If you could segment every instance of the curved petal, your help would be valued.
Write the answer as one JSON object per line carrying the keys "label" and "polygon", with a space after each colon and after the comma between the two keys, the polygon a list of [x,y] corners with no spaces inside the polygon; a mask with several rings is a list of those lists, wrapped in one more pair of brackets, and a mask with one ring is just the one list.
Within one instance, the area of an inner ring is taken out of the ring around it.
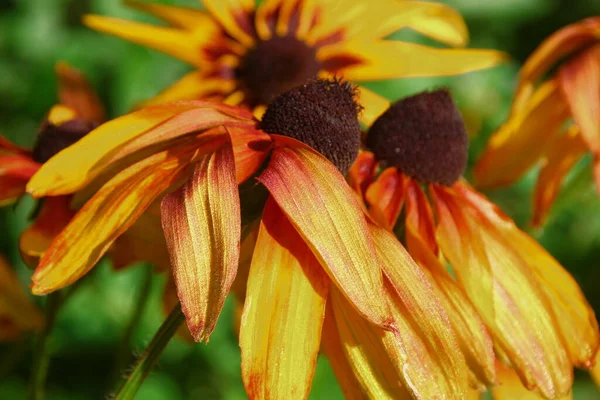
{"label": "curved petal", "polygon": [[359,102],[364,108],[359,116],[360,120],[367,126],[371,126],[379,116],[385,112],[389,108],[390,104],[389,100],[362,86],[357,86]]}
{"label": "curved petal", "polygon": [[505,353],[527,387],[551,398],[567,393],[573,384],[573,371],[552,314],[552,309],[548,306],[537,280],[514,244],[503,234],[495,229],[495,225],[451,189],[438,186],[431,186],[439,221],[436,233],[441,250],[451,263],[459,283],[476,309],[498,345]]}
{"label": "curved petal", "polygon": [[267,169],[258,178],[266,187],[319,260],[333,281],[363,315],[375,324],[391,329],[393,322],[384,299],[381,271],[375,253],[363,212],[355,196],[337,169],[327,160],[315,151],[293,140],[273,135],[280,145],[273,150]]}
{"label": "curved petal", "polygon": [[104,109],[100,100],[93,88],[82,73],[65,62],[58,62],[55,67],[56,74],[58,78],[58,92],[60,104],[64,105],[74,110],[79,118],[98,123],[104,122],[105,118]]}
{"label": "curved petal", "polygon": [[171,257],[173,272],[178,294],[190,331],[197,342],[208,339],[215,326],[236,274],[239,258],[241,227],[240,202],[235,175],[235,167],[231,143],[227,142],[212,153],[206,155],[197,163],[192,177],[178,190],[165,196],[161,204],[161,217],[163,229]]}
{"label": "curved petal", "polygon": [[255,6],[254,0],[203,0],[204,5],[217,20],[218,20],[228,33],[238,41],[249,48],[254,42],[255,31],[252,18]]}
{"label": "curved petal", "polygon": [[542,166],[534,191],[533,212],[532,224],[535,226],[541,226],[545,221],[550,211],[552,205],[560,189],[565,178],[574,165],[584,156],[587,151],[587,146],[583,141],[577,127],[573,126],[568,132],[554,138],[547,144]]}
{"label": "curved petal", "polygon": [[392,230],[401,212],[404,201],[406,186],[408,179],[394,167],[389,167],[380,174],[373,184],[367,189],[365,197],[370,206],[369,212],[373,219],[388,230]]}
{"label": "curved petal", "polygon": [[267,157],[272,146],[272,141],[269,135],[257,129],[246,127],[227,126],[226,130],[229,134],[232,142],[234,154],[236,171],[236,179],[239,185],[254,175],[261,166]]}
{"label": "curved petal", "polygon": [[32,160],[29,156],[17,154],[11,154],[9,155],[0,155],[0,176],[26,180],[30,179],[38,170],[40,168],[40,164]]}
{"label": "curved petal", "polygon": [[27,182],[27,180],[16,178],[4,176],[0,176],[0,207],[11,204],[24,194]]}
{"label": "curved petal", "polygon": [[545,148],[544,144],[553,138],[559,131],[569,115],[568,107],[560,91],[556,81],[552,80],[543,83],[523,109],[510,117],[508,121],[492,136],[485,151],[474,168],[475,179],[479,187],[488,188],[509,184],[523,176],[543,155]]}
{"label": "curved petal", "polygon": [[360,201],[363,202],[363,195],[375,177],[377,165],[374,154],[367,150],[360,150],[357,158],[351,167],[350,167],[347,180],[350,185],[359,196]]}
{"label": "curved petal", "polygon": [[154,2],[145,2],[130,0],[125,0],[125,3],[129,6],[154,15],[174,26],[191,31],[215,31],[220,28],[213,17],[207,12],[196,8],[167,5]]}
{"label": "curved petal", "polygon": [[240,334],[240,343],[242,359],[242,374],[249,399],[307,399],[311,386],[321,339],[321,333],[329,284],[329,279],[308,247],[273,200],[269,198],[264,210],[250,272]]}
{"label": "curved petal", "polygon": [[[494,400],[512,400],[516,399],[521,400],[542,400],[545,398],[538,394],[529,390],[524,387],[515,371],[499,362],[496,362],[499,384],[492,387],[491,392]],[[573,397],[571,392],[564,396],[557,397],[556,400],[571,400]]]}
{"label": "curved petal", "polygon": [[482,69],[493,67],[507,60],[508,56],[504,53],[493,50],[469,49],[438,49],[412,43],[397,41],[380,41],[364,43],[356,40],[342,45],[324,48],[318,52],[318,58],[326,63],[329,58],[342,56],[355,61],[339,71],[346,79],[364,81],[400,78],[455,75]]}

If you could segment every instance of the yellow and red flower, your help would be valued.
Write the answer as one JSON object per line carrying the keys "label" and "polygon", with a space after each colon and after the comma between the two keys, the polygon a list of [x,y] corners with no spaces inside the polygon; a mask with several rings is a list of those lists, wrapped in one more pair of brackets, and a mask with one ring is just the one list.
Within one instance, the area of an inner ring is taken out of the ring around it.
{"label": "yellow and red flower", "polygon": [[[86,16],[83,21],[87,26],[161,51],[189,63],[199,70],[188,74],[148,103],[153,104],[174,100],[213,99],[234,105],[259,106],[258,116],[275,96],[314,77],[334,74],[356,82],[411,77],[452,75],[494,66],[506,58],[504,54],[493,50],[462,49],[468,41],[468,32],[462,17],[448,6],[431,2],[383,0],[368,3],[351,0],[269,0],[257,6],[254,0],[202,0],[207,11],[151,3],[129,2],[131,6],[152,14],[169,23],[168,27],[151,25],[109,17],[93,15]],[[439,49],[402,41],[382,39],[401,28],[409,28],[440,42],[459,49]],[[360,97],[365,109],[362,119],[369,123],[388,107],[386,100],[362,87]]]}
{"label": "yellow and red flower", "polygon": [[[400,229],[410,254],[434,281],[444,303],[462,350],[472,373],[471,382],[480,387],[497,383],[495,358],[513,367],[526,388],[548,398],[556,398],[568,394],[573,381],[573,367],[590,368],[600,343],[598,326],[594,313],[573,278],[532,238],[523,232],[491,202],[468,185],[461,175],[466,166],[468,139],[461,116],[447,91],[440,91],[418,94],[395,103],[371,127],[366,137],[367,151],[362,151],[350,173],[350,182],[368,207],[371,217],[387,230]],[[401,215],[403,224],[396,225]]]}
{"label": "yellow and red flower", "polygon": [[[346,82],[316,80],[282,94],[272,102],[259,123],[246,109],[211,102],[187,101],[151,106],[104,124],[48,161],[28,183],[28,191],[35,196],[64,195],[80,190],[106,171],[118,171],[83,207],[49,247],[34,274],[32,290],[37,294],[49,293],[73,282],[89,271],[110,246],[154,201],[161,199],[162,224],[171,257],[174,280],[189,329],[196,340],[208,340],[240,265],[240,244],[243,207],[255,201],[262,187],[267,189],[259,224],[249,225],[248,237],[257,237],[252,251],[240,332],[243,380],[250,398],[305,398],[308,394],[321,341],[345,346],[351,353],[353,341],[381,347],[394,356],[384,387],[360,388],[354,395],[384,393],[409,393],[418,398],[462,398],[467,389],[467,367],[443,307],[429,281],[394,237],[365,218],[364,211],[343,176],[358,153],[360,132],[353,90]],[[352,364],[364,365],[364,354],[353,352]],[[321,328],[335,317],[337,331]],[[365,335],[353,325],[370,327],[374,333]],[[257,183],[248,179],[258,173]]]}
{"label": "yellow and red flower", "polygon": [[[600,188],[600,101],[600,17],[593,17],[564,27],[545,40],[528,59],[521,69],[517,91],[509,118],[493,136],[475,169],[476,184],[482,188],[494,188],[515,182],[536,165],[541,165],[534,196],[533,225],[539,225],[544,222],[566,176],[573,166],[587,153],[592,153],[596,185]],[[550,76],[545,76],[556,69]]]}

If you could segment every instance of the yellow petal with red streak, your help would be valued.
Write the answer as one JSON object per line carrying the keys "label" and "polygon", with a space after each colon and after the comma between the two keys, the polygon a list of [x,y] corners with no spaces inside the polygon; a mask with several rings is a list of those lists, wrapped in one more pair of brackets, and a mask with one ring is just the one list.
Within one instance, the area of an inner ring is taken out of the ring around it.
{"label": "yellow petal with red streak", "polygon": [[[491,393],[494,400],[542,400],[545,398],[538,394],[529,390],[524,387],[515,371],[499,362],[497,362],[497,373],[499,384],[491,388]],[[557,397],[556,400],[571,400],[573,397],[571,392],[564,396]]]}
{"label": "yellow petal with red streak", "polygon": [[539,226],[544,223],[556,198],[565,178],[573,166],[584,156],[587,151],[587,147],[580,135],[579,130],[576,126],[572,126],[567,133],[554,138],[547,144],[542,167],[534,190],[533,213],[532,225]]}
{"label": "yellow petal with red streak", "polygon": [[352,166],[350,167],[347,180],[350,185],[359,196],[360,201],[363,202],[363,195],[375,177],[377,164],[374,154],[367,150],[360,150],[358,155]]}
{"label": "yellow petal with red streak", "polygon": [[366,192],[365,197],[370,206],[369,212],[372,218],[376,221],[383,227],[389,230],[392,230],[400,214],[404,201],[407,180],[405,176],[394,167],[389,167],[380,174],[373,184],[370,185]]}
{"label": "yellow petal with red streak", "polygon": [[242,361],[242,375],[249,399],[306,399],[310,390],[321,339],[321,333],[329,284],[329,279],[317,260],[274,201],[270,199],[265,206],[250,272],[240,334],[240,342]]}
{"label": "yellow petal with red streak", "polygon": [[434,195],[439,222],[436,233],[441,250],[451,263],[459,283],[485,323],[496,342],[518,372],[526,386],[550,398],[566,394],[573,383],[572,368],[552,314],[552,309],[548,306],[535,274],[519,252],[518,246],[496,229],[494,224],[452,190],[432,185],[430,190]]}
{"label": "yellow petal with red streak", "polygon": [[272,141],[269,135],[260,130],[245,126],[229,126],[225,128],[229,134],[232,142],[234,154],[236,171],[236,177],[238,184],[242,183],[255,174],[267,157],[272,146]]}
{"label": "yellow petal with red streak", "polygon": [[259,178],[260,182],[264,184],[309,246],[333,281],[363,315],[377,325],[389,328],[393,322],[388,308],[384,301],[384,297],[381,272],[363,212],[354,194],[335,166],[314,150],[291,139],[276,137],[280,145],[273,150],[269,164]]}
{"label": "yellow petal with red streak", "polygon": [[541,85],[523,109],[510,117],[508,121],[492,136],[485,151],[479,160],[474,170],[476,183],[480,187],[490,188],[508,184],[522,177],[543,155],[545,148],[544,144],[550,141],[559,132],[569,115],[568,107],[556,81],[550,80]]}
{"label": "yellow petal with red streak", "polygon": [[235,166],[231,144],[228,142],[214,152],[206,155],[197,163],[192,177],[178,190],[165,196],[161,204],[161,218],[164,232],[172,262],[172,267],[179,298],[190,330],[196,341],[208,340],[215,326],[237,271],[240,247],[241,221],[239,197],[235,175]]}
{"label": "yellow petal with red streak", "polygon": [[58,91],[60,103],[74,110],[79,118],[98,123],[103,122],[105,118],[103,106],[95,91],[82,73],[65,62],[58,62],[55,67],[57,78],[58,76]]}
{"label": "yellow petal with red streak", "polygon": [[245,46],[250,47],[254,42],[254,22],[252,16],[255,6],[254,0],[203,0],[204,5],[230,35]]}

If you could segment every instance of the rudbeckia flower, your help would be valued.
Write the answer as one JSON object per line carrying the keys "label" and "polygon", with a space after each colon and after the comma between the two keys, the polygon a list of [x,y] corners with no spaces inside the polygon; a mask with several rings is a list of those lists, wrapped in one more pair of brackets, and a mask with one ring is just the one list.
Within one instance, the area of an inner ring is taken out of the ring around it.
{"label": "rudbeckia flower", "polygon": [[[476,383],[488,386],[496,381],[494,361],[495,357],[512,366],[527,389],[549,398],[556,398],[570,391],[573,380],[573,367],[590,368],[599,345],[598,325],[593,311],[585,299],[578,285],[562,266],[532,238],[522,231],[500,209],[471,187],[461,176],[466,166],[468,140],[462,118],[446,89],[414,95],[397,102],[376,120],[366,135],[366,148],[350,171],[351,183],[369,208],[369,213],[382,227],[399,232],[405,241],[410,254],[434,281],[448,312],[450,320]],[[401,215],[403,224],[396,224]]]}
{"label": "rudbeckia flower", "polygon": [[493,188],[509,184],[519,179],[529,170],[537,165],[541,166],[534,194],[533,225],[539,225],[544,222],[565,178],[572,167],[588,153],[592,154],[596,185],[600,189],[600,95],[600,17],[593,17],[562,28],[548,38],[535,50],[522,67],[516,94],[509,118],[492,137],[475,169],[475,181],[480,188]]}
{"label": "rudbeckia flower", "polygon": [[[270,105],[259,123],[248,110],[212,102],[186,101],[151,106],[106,123],[47,162],[30,181],[27,190],[35,196],[64,195],[79,190],[107,171],[118,172],[89,200],[47,250],[33,276],[33,293],[46,294],[76,281],[89,270],[114,242],[154,201],[161,199],[162,224],[170,254],[176,290],[190,331],[196,341],[208,340],[240,265],[242,211],[266,187],[266,201],[258,202],[263,213],[258,224],[243,225],[249,236],[255,238],[245,290],[246,296],[241,320],[240,335],[243,380],[250,398],[307,398],[321,342],[345,343],[346,351],[351,351],[353,341],[374,340],[395,358],[386,372],[391,389],[384,387],[380,393],[407,393],[420,398],[463,398],[467,383],[466,366],[443,308],[426,277],[391,234],[370,222],[344,177],[359,151],[360,134],[354,88],[338,81],[316,80],[279,95]],[[346,330],[339,333],[322,329],[325,320],[331,317],[345,321]],[[374,336],[363,336],[354,323],[374,329]],[[360,353],[351,361],[363,366]],[[374,392],[357,388],[355,395]],[[258,173],[257,182],[248,179]]]}
{"label": "rudbeckia flower", "polygon": [[[163,19],[170,26],[157,26],[103,16],[91,15],[84,17],[84,23],[90,27],[169,54],[198,68],[150,101],[154,104],[172,100],[213,99],[236,105],[259,106],[259,115],[275,96],[314,77],[336,75],[355,81],[367,81],[411,77],[454,75],[493,66],[505,59],[505,55],[497,51],[463,49],[469,38],[464,21],[456,11],[445,5],[430,2],[383,0],[360,2],[352,0],[327,0],[321,1],[281,0],[265,1],[257,6],[254,0],[202,0],[207,11],[196,9],[130,1],[132,6]],[[459,49],[442,49],[383,38],[402,28],[409,28],[435,40]],[[365,109],[363,119],[369,122],[387,107],[388,101],[361,87],[360,99]]]}
{"label": "rudbeckia flower", "polygon": [[27,296],[14,272],[4,258],[0,255],[0,342],[14,340],[18,338],[24,333],[39,330],[44,324],[44,319],[41,312],[37,309]]}

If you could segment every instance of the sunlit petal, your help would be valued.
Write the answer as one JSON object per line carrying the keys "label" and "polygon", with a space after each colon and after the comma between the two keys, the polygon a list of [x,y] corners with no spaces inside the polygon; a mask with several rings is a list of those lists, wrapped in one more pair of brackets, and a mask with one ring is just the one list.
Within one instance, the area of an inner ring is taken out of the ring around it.
{"label": "sunlit petal", "polygon": [[374,183],[370,185],[366,192],[366,199],[370,206],[369,212],[373,219],[386,229],[392,230],[399,216],[403,206],[407,181],[406,177],[394,167],[389,167],[380,174]]}
{"label": "sunlit petal", "polygon": [[221,24],[227,31],[230,35],[240,42],[247,46],[251,46],[254,41],[254,25],[251,16],[255,8],[254,0],[203,0],[204,5],[214,17],[218,19]]}
{"label": "sunlit petal", "polygon": [[[516,372],[512,369],[497,361],[497,373],[499,384],[492,387],[491,392],[494,400],[542,400],[545,398],[538,394],[525,388],[521,382]],[[569,400],[573,399],[572,392],[564,396],[557,397],[556,400]]]}

